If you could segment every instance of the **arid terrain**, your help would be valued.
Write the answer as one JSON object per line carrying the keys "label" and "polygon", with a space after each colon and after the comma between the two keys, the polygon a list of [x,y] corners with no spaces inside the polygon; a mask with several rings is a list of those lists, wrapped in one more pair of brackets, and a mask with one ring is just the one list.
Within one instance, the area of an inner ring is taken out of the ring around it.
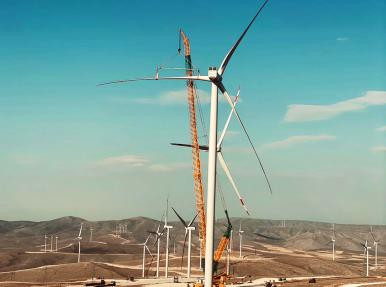
{"label": "arid terrain", "polygon": [[[60,286],[77,285],[82,286],[84,281],[100,277],[117,281],[119,286],[154,286],[154,279],[141,280],[142,262],[142,246],[137,244],[143,243],[151,230],[155,230],[159,224],[156,220],[140,217],[123,220],[98,221],[94,222],[74,217],[65,217],[49,221],[39,222],[20,221],[16,222],[0,221],[0,286]],[[386,234],[386,226],[373,226],[373,236],[371,235],[369,226],[335,224],[336,254],[332,262],[332,247],[330,243],[332,233],[331,224],[325,223],[287,220],[284,225],[282,221],[251,219],[242,219],[242,225],[244,230],[242,256],[239,256],[239,238],[237,231],[241,218],[231,218],[234,229],[230,271],[237,280],[245,282],[246,286],[261,286],[265,281],[273,280],[277,282],[279,278],[296,279],[292,282],[278,283],[278,286],[308,286],[309,278],[316,277],[317,282],[312,286],[342,286],[351,282],[359,283],[383,280],[386,276],[386,250],[381,243]],[[186,273],[186,255],[181,269],[181,259],[184,231],[181,223],[174,220],[169,249],[171,254],[169,272],[170,277],[179,276],[181,281]],[[155,238],[151,236],[148,245],[154,257],[146,254],[146,276],[153,279],[155,275]],[[192,240],[193,244],[192,273],[194,277],[191,282],[195,281],[202,274],[199,268],[198,236],[195,232]],[[364,278],[366,265],[361,244],[367,240],[370,247],[370,278]],[[84,224],[81,244],[81,263],[77,263],[78,244],[76,240],[81,222]],[[161,240],[161,276],[164,276],[165,250],[165,235]],[[380,241],[378,247],[378,265],[375,269],[373,237]],[[223,219],[216,224],[219,228],[216,232],[217,242],[225,228]],[[53,249],[55,249],[55,236],[58,236],[58,251],[51,251],[51,235],[53,235]],[[118,225],[126,225],[125,232],[115,232]],[[220,272],[225,270],[225,256],[219,267]],[[44,252],[44,234],[47,235],[47,252]],[[163,281],[166,286],[172,286],[171,280]],[[90,227],[93,227],[93,236],[90,242]],[[134,277],[134,282],[127,281],[129,277]]]}

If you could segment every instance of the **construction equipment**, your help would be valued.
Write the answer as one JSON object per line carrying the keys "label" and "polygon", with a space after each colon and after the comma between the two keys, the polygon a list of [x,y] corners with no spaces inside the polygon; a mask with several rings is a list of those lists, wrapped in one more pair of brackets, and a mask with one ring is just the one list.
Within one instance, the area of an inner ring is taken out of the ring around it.
{"label": "construction equipment", "polygon": [[[190,128],[192,147],[193,178],[194,180],[194,190],[196,197],[196,210],[198,214],[199,222],[198,220],[201,256],[203,262],[205,259],[205,252],[206,230],[206,222],[204,198],[204,191],[202,179],[202,175],[200,157],[200,147],[198,142],[198,138],[196,114],[196,104],[195,106],[196,94],[195,86],[193,80],[187,79],[188,102],[189,108]],[[183,38],[185,59],[186,76],[193,76],[193,68],[190,51],[190,42],[188,38],[182,30],[180,30],[180,39]],[[182,50],[179,46],[179,52]]]}
{"label": "construction equipment", "polygon": [[231,224],[227,210],[225,210],[225,214],[227,219],[227,223],[228,223],[226,230],[223,235],[220,241],[217,249],[215,252],[214,257],[213,268],[213,272],[216,273],[217,271],[219,262],[225,249],[229,243],[232,229],[232,224]]}

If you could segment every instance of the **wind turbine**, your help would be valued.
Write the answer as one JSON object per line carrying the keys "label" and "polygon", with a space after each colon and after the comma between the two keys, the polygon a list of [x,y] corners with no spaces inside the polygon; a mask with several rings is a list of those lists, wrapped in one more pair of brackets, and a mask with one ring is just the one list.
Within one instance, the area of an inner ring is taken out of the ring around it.
{"label": "wind turbine", "polygon": [[46,254],[47,250],[47,235],[45,235],[44,238],[44,251]]}
{"label": "wind turbine", "polygon": [[163,229],[166,229],[166,241],[165,252],[166,256],[165,261],[165,278],[168,278],[168,274],[169,248],[169,247],[170,229],[174,227],[170,225],[168,225],[168,197],[167,199],[167,203],[165,216],[165,220]]}
{"label": "wind turbine", "polygon": [[80,243],[82,239],[81,235],[83,224],[82,222],[80,228],[79,232],[78,237],[77,237],[74,239],[78,241],[78,263],[80,263]]}
{"label": "wind turbine", "polygon": [[57,253],[58,249],[58,237],[56,234],[55,239],[55,250]]}
{"label": "wind turbine", "polygon": [[191,232],[195,230],[195,228],[193,225],[194,221],[198,215],[197,213],[192,220],[188,223],[178,214],[176,210],[172,207],[172,209],[175,213],[181,222],[184,226],[185,230],[185,234],[183,247],[182,260],[181,265],[183,262],[183,260],[185,247],[187,236],[188,238],[188,253],[187,272],[187,278],[190,278],[191,272]]}
{"label": "wind turbine", "polygon": [[244,232],[241,228],[241,221],[240,223],[239,229],[238,231],[240,242],[239,257],[242,258],[242,237]]}
{"label": "wind turbine", "polygon": [[156,73],[155,77],[139,78],[134,79],[113,81],[100,84],[101,85],[120,83],[143,80],[180,80],[203,81],[211,83],[211,96],[209,142],[208,169],[207,195],[206,232],[205,257],[205,287],[212,287],[214,244],[215,199],[216,185],[217,138],[218,101],[218,90],[220,90],[231,107],[236,116],[238,121],[247,137],[250,144],[258,160],[266,181],[271,192],[271,187],[267,176],[261,161],[241,119],[237,111],[234,106],[232,99],[228,93],[222,81],[224,73],[231,58],[244,37],[269,0],[265,0],[259,9],[241,35],[234,44],[224,58],[218,70],[216,67],[209,67],[207,76],[200,75],[184,76],[161,77]]}
{"label": "wind turbine", "polygon": [[[160,239],[163,234],[163,231],[165,230],[160,231],[160,224],[159,224],[156,231],[148,231],[148,233],[153,234],[154,234],[156,238],[157,250],[157,255],[156,272],[156,276],[157,278],[159,277],[159,273],[160,255]],[[162,218],[161,219],[162,221]]]}
{"label": "wind turbine", "polygon": [[90,237],[89,241],[92,242],[93,228],[94,227],[90,227]]}
{"label": "wind turbine", "polygon": [[153,256],[150,250],[147,245],[147,243],[151,235],[152,234],[149,234],[145,241],[145,242],[137,244],[129,244],[127,245],[132,245],[143,246],[143,251],[142,268],[142,276],[144,279],[145,275],[145,264],[146,250],[153,259]]}
{"label": "wind turbine", "polygon": [[375,253],[375,269],[377,269],[377,255],[379,240],[376,239],[373,233],[372,226],[370,228],[370,233],[373,239],[373,244],[375,251],[374,249]]}
{"label": "wind turbine", "polygon": [[332,224],[332,234],[331,239],[328,243],[328,244],[331,243],[332,243],[332,256],[334,262],[335,260],[335,240],[336,242],[335,237],[335,226],[336,225]]}
{"label": "wind turbine", "polygon": [[365,244],[361,244],[364,248],[364,254],[366,257],[366,277],[370,276],[369,275],[369,249],[372,249],[370,248],[372,247],[368,246],[368,242],[366,239]]}
{"label": "wind turbine", "polygon": [[50,240],[50,252],[53,252],[53,235],[51,235]]}

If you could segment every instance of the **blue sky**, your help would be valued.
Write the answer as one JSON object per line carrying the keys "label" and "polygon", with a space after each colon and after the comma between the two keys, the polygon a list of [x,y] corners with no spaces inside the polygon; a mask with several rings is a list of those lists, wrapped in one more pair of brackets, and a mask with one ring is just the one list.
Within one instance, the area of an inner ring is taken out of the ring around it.
{"label": "blue sky", "polygon": [[[41,220],[67,215],[81,216],[90,219],[123,218],[139,215],[159,217],[166,197],[188,217],[194,213],[194,199],[189,150],[171,148],[169,142],[189,142],[187,106],[184,102],[185,86],[184,82],[140,82],[123,85],[96,87],[97,83],[118,79],[154,75],[156,65],[183,67],[183,57],[177,55],[178,29],[182,27],[191,40],[193,62],[204,74],[209,66],[218,65],[262,2],[202,1],[32,1],[3,1],[0,13],[1,56],[0,119],[1,140],[0,145],[0,218]],[[232,94],[241,86],[241,100],[238,109],[264,162],[275,192],[270,196],[261,173],[236,122],[232,122],[223,146],[224,154],[240,191],[244,195],[253,217],[279,219],[303,219],[353,223],[386,224],[386,175],[386,110],[385,51],[386,41],[385,18],[386,4],[382,1],[298,1],[271,0],[243,41],[230,62],[223,81]],[[245,216],[224,175],[220,172],[220,180],[232,216]],[[207,103],[208,85],[199,83],[198,87],[207,126],[209,110]],[[228,112],[228,106],[220,102],[219,117],[221,128]],[[206,154],[201,157],[206,168]],[[220,204],[217,216],[222,216]]]}

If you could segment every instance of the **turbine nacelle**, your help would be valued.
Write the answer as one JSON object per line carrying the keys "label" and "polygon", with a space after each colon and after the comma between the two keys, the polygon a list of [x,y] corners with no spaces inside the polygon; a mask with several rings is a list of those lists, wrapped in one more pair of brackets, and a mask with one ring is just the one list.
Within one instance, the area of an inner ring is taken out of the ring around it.
{"label": "turbine nacelle", "polygon": [[210,81],[216,84],[216,83],[220,83],[222,81],[222,77],[218,72],[216,67],[209,67],[208,70],[208,77]]}

